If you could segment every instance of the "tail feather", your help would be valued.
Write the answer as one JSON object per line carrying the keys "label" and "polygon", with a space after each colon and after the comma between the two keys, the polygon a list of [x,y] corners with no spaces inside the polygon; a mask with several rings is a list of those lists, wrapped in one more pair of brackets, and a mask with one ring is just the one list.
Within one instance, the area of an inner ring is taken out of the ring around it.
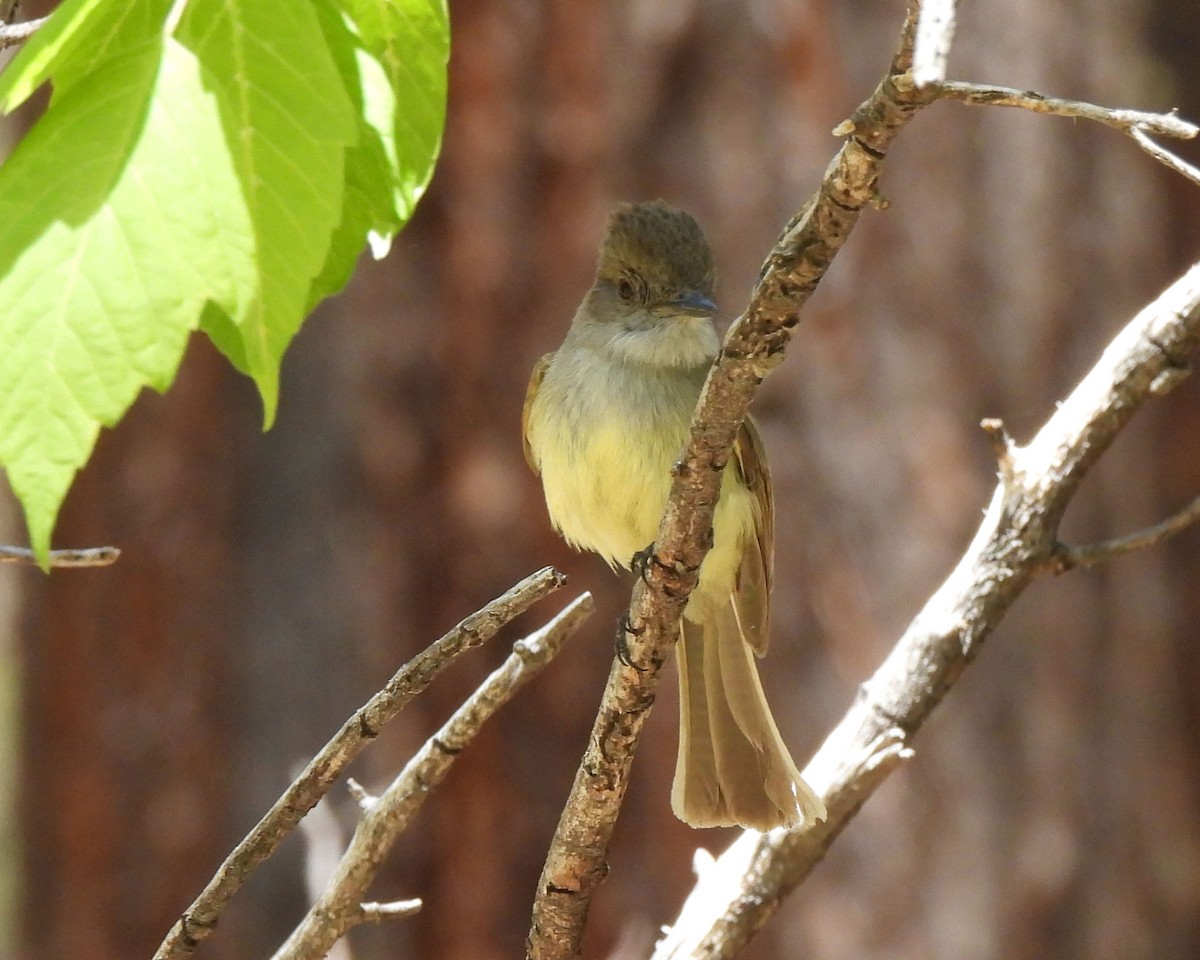
{"label": "tail feather", "polygon": [[804,782],[784,744],[766,702],[750,645],[743,640],[732,603],[707,609],[704,623],[683,620],[678,650],[681,697],[680,749],[671,801],[677,817],[694,826],[737,825],[765,830],[780,826],[795,826],[826,816],[823,803]]}

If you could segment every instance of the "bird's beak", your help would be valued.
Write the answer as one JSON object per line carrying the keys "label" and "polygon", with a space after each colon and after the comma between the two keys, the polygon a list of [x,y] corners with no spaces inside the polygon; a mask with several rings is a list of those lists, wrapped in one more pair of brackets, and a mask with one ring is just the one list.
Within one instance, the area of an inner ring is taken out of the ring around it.
{"label": "bird's beak", "polygon": [[716,306],[709,298],[694,290],[683,291],[680,296],[668,305],[678,313],[690,316],[705,317],[712,316],[716,311]]}

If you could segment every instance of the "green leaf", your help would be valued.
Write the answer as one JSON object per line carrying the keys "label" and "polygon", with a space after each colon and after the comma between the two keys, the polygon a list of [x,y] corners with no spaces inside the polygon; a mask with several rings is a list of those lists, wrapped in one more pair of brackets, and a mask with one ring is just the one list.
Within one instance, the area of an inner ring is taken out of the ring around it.
{"label": "green leaf", "polygon": [[45,563],[55,517],[75,472],[86,462],[101,426],[115,424],[145,385],[165,390],[175,375],[189,332],[199,327],[259,386],[268,425],[276,411],[280,358],[313,303],[344,285],[368,237],[378,255],[410,215],[432,172],[444,122],[449,24],[443,0],[66,0],[0,76],[0,103],[11,109],[46,81],[55,84],[51,107],[0,170],[0,461],[25,508],[33,547]]}
{"label": "green leaf", "polygon": [[345,286],[367,238],[376,260],[385,256],[396,233],[407,222],[430,180],[440,148],[445,119],[449,41],[448,13],[443,0],[341,0],[340,12],[324,4],[317,4],[326,38],[359,118],[357,143],[346,154],[346,190],[342,218],[332,240],[326,264],[314,282],[309,301],[311,306]]}
{"label": "green leaf", "polygon": [[0,79],[0,104],[5,112],[10,112],[26,100],[34,90],[53,76],[56,97],[62,96],[83,78],[90,78],[91,72],[161,34],[172,0],[132,0],[128,3],[109,0],[64,0],[47,22],[22,47]]}
{"label": "green leaf", "polygon": [[357,135],[354,112],[311,5],[290,0],[203,0],[189,4],[178,29],[179,40],[193,50],[205,67],[207,86],[214,94],[252,228],[251,236],[238,239],[250,248],[257,275],[257,296],[249,303],[224,311],[240,335],[240,350],[231,350],[229,324],[214,324],[207,314],[204,328],[217,345],[236,358],[258,385],[268,425],[273,419],[278,397],[278,372],[282,354],[308,311],[310,286],[326,261],[332,234],[342,217],[345,151]]}
{"label": "green leaf", "polygon": [[94,82],[71,87],[22,141],[0,171],[0,250],[0,459],[6,465],[11,486],[25,508],[33,547],[44,560],[54,519],[71,480],[90,453],[101,424],[114,424],[145,384],[164,389],[174,376],[187,338],[208,298],[230,305],[252,297],[254,276],[237,257],[212,240],[224,231],[250,232],[233,168],[195,56],[174,42],[155,41],[122,54],[94,73]]}
{"label": "green leaf", "polygon": [[354,24],[359,44],[359,85],[362,91],[361,110],[364,127],[360,135],[360,149],[352,161],[361,165],[348,173],[348,183],[361,188],[363,195],[378,203],[388,194],[377,189],[381,175],[391,187],[385,214],[376,218],[372,248],[378,259],[383,256],[399,225],[406,223],[429,182],[440,150],[445,120],[449,47],[449,21],[445,0],[341,0],[348,19]]}

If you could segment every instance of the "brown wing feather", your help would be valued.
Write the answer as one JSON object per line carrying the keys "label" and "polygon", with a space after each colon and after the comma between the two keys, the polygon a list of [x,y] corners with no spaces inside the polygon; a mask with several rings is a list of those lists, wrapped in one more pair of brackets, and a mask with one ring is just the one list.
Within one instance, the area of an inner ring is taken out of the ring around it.
{"label": "brown wing feather", "polygon": [[755,530],[756,543],[747,545],[738,572],[735,603],[744,638],[760,658],[765,654],[769,639],[770,624],[769,609],[773,577],[774,531],[774,504],[771,479],[764,449],[753,418],[746,417],[733,444],[736,463],[742,481],[754,495],[758,505]]}
{"label": "brown wing feather", "polygon": [[549,353],[540,358],[533,368],[527,388],[522,414],[522,442],[525,459],[535,475],[540,475],[529,440],[529,417],[534,400],[554,356],[553,352]]}

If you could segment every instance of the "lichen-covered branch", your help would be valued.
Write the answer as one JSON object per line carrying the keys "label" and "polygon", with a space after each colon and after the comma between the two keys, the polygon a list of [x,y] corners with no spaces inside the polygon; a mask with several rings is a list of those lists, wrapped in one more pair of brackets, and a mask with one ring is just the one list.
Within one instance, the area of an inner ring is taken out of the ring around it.
{"label": "lichen-covered branch", "polygon": [[[1053,569],[1061,550],[1057,538],[1058,522],[1085,475],[1143,404],[1178,384],[1200,345],[1200,266],[1199,262],[1133,319],[1111,342],[1094,367],[1026,446],[1017,445],[993,422],[990,433],[1000,441],[1000,479],[980,527],[957,566],[916,617],[803,773],[806,779],[826,799],[829,820],[802,832],[776,831],[766,835],[746,833],[702,875],[674,927],[655,952],[654,960],[733,957],[822,858],[824,852],[886,775],[903,757],[897,746],[906,747],[1023,590],[1038,573]],[[692,898],[705,905],[703,913],[692,905]],[[868,761],[885,752],[883,764]]]}
{"label": "lichen-covered branch", "polygon": [[343,770],[399,711],[429,684],[440,671],[461,654],[484,643],[533,604],[564,584],[566,577],[549,567],[531,575],[466,619],[401,668],[375,696],[352,715],[244,839],[232,851],[205,888],[174,925],[154,955],[156,960],[176,960],[187,955],[212,931],[224,907],[256,867],[270,855],[337,780]]}

